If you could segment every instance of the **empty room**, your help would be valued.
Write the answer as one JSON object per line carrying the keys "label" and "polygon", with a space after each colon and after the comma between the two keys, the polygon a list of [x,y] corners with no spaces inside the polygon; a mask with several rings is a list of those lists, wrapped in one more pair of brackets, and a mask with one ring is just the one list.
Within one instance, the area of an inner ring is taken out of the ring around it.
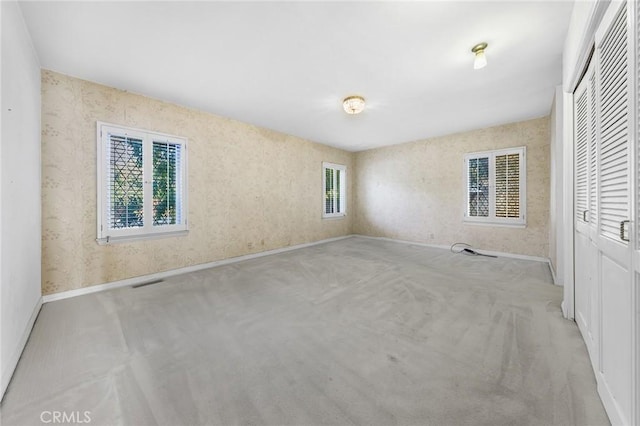
{"label": "empty room", "polygon": [[640,229],[637,224],[640,202],[640,5],[633,0],[463,1],[1,1],[0,134],[0,425],[58,425],[640,425]]}

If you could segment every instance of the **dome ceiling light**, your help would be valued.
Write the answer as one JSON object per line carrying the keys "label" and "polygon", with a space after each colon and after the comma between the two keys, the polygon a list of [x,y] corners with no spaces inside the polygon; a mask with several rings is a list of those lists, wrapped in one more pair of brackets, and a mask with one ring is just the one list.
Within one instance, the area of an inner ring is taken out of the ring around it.
{"label": "dome ceiling light", "polygon": [[361,96],[355,95],[346,97],[343,101],[343,107],[346,113],[351,115],[360,113],[364,110],[365,106],[365,99]]}

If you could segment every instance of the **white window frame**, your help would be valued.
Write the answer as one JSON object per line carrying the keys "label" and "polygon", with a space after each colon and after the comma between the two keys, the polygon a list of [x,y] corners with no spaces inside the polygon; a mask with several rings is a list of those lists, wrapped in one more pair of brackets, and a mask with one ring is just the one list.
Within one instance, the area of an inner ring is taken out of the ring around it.
{"label": "white window frame", "polygon": [[[464,187],[465,193],[464,222],[471,224],[481,224],[503,226],[526,227],[526,147],[520,147],[503,149],[470,153],[464,155]],[[520,190],[519,197],[519,210],[520,216],[517,218],[506,218],[496,217],[495,213],[496,207],[495,180],[495,157],[502,155],[509,155],[512,154],[518,154],[520,167],[519,176],[520,180],[519,185]],[[469,207],[470,203],[469,190],[469,160],[480,158],[489,158],[489,215],[485,217],[473,216],[469,216]]]}
{"label": "white window frame", "polygon": [[[97,242],[102,245],[116,242],[186,235],[188,231],[188,220],[187,143],[187,138],[97,121]],[[110,139],[109,134],[117,134],[143,140],[143,191],[144,225],[138,228],[110,229],[108,220],[109,192],[108,188],[110,168],[106,163],[109,157]],[[169,225],[153,225],[153,207],[152,203],[153,191],[153,176],[152,151],[154,142],[165,142],[181,145],[180,166],[180,190],[182,203],[181,208],[181,223]]]}
{"label": "white window frame", "polygon": [[[347,194],[346,190],[347,174],[346,166],[338,164],[326,162],[322,162],[322,169],[322,218],[340,218],[346,216],[347,208]],[[329,169],[338,170],[341,172],[340,191],[340,205],[341,209],[339,212],[331,213],[326,213],[326,206],[325,202],[326,198],[326,170]]]}

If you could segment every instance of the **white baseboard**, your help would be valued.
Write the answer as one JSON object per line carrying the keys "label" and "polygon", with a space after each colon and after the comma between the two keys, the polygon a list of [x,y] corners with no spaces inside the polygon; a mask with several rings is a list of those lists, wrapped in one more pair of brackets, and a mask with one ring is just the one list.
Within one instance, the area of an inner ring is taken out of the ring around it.
{"label": "white baseboard", "polygon": [[[511,258],[515,259],[535,261],[545,263],[547,263],[551,273],[553,284],[558,285],[555,272],[552,266],[551,260],[548,258],[525,255],[500,252],[478,249],[481,253],[501,257]],[[436,248],[450,250],[451,246],[430,244],[396,239],[384,237],[376,237],[356,234],[352,234],[355,236],[370,239],[374,239],[399,243],[410,244],[425,247]]]}
{"label": "white baseboard", "polygon": [[[384,237],[376,237],[357,234],[348,235],[332,238],[275,249],[196,265],[115,281],[43,296],[42,303],[46,303],[78,296],[129,286],[135,285],[183,274],[230,264],[271,255],[290,251],[340,240],[348,238],[355,237],[415,245],[425,247],[444,249],[449,250],[451,246],[430,244],[396,239]],[[551,264],[548,258],[500,252],[480,250],[484,253],[500,257],[504,257],[525,260],[542,262]],[[555,276],[552,269],[552,275],[555,283]]]}
{"label": "white baseboard", "polygon": [[26,344],[28,340],[43,303],[43,298],[41,297],[35,306],[28,322],[23,332],[19,342],[8,361],[2,365],[3,369],[1,379],[0,388],[0,401],[1,401],[10,382]]}
{"label": "white baseboard", "polygon": [[378,237],[359,234],[351,234],[353,236],[361,238],[377,240],[386,241],[397,243],[407,244],[419,246],[424,247],[444,249],[449,250],[450,246],[430,244],[404,240],[397,239],[385,237]]}
{"label": "white baseboard", "polygon": [[45,303],[108,290],[134,285],[166,278],[173,276],[202,270],[267,256],[336,241],[352,237],[352,235],[343,236],[290,246],[280,248],[216,261],[155,273],[111,282],[47,295],[43,296],[42,302]]}
{"label": "white baseboard", "polygon": [[612,425],[626,425],[624,424],[632,425],[633,421],[630,419],[625,419],[622,410],[613,396],[608,386],[605,378],[602,372],[598,371],[594,371],[596,379],[598,394],[602,402],[606,412]]}
{"label": "white baseboard", "polygon": [[[484,254],[515,259],[526,260],[548,263],[550,262],[548,258],[525,255],[502,252],[484,250],[474,248],[474,250],[478,250]],[[424,247],[437,248],[449,250],[451,247],[447,245],[439,245],[396,239],[384,237],[376,237],[357,234],[352,235],[363,238],[372,239],[415,245]]]}
{"label": "white baseboard", "polygon": [[557,279],[557,276],[555,270],[551,261],[551,259],[548,259],[549,268],[552,276],[553,282],[554,284],[558,286],[562,286],[563,285],[559,283]]}

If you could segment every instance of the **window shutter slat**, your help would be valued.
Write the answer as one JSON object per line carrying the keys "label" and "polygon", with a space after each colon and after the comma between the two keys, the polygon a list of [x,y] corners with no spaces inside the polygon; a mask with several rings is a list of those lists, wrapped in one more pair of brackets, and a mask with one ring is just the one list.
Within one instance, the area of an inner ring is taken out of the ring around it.
{"label": "window shutter slat", "polygon": [[589,116],[588,111],[589,104],[588,99],[588,90],[583,90],[577,98],[576,105],[576,166],[575,177],[576,175],[575,188],[575,213],[577,221],[583,221],[584,218],[583,213],[587,208],[588,165],[589,122],[588,121]]}
{"label": "window shutter slat", "polygon": [[468,188],[469,190],[468,215],[472,217],[489,217],[489,157],[483,157],[470,159],[468,165]]}
{"label": "window shutter slat", "polygon": [[109,172],[109,194],[107,212],[107,222],[109,229],[138,228],[144,226],[143,209],[143,144],[142,140],[121,135],[109,134],[109,141],[107,165]]}
{"label": "window shutter slat", "polygon": [[336,211],[338,212],[342,211],[341,208],[341,201],[340,180],[341,172],[339,169],[335,171],[335,195]]}
{"label": "window shutter slat", "polygon": [[598,220],[597,207],[597,137],[597,121],[596,108],[597,104],[595,70],[592,68],[588,78],[589,108],[589,168],[589,204],[588,208],[589,212],[589,222],[592,227],[596,225]]}
{"label": "window shutter slat", "polygon": [[182,216],[181,205],[182,207],[180,188],[182,148],[180,144],[154,141],[152,146],[153,164],[153,226],[172,225],[181,223]]}
{"label": "window shutter slat", "polygon": [[323,163],[324,197],[323,217],[344,216],[346,213],[346,184],[347,174],[345,166],[331,163]]}
{"label": "window shutter slat", "polygon": [[622,220],[628,219],[628,185],[629,173],[627,159],[629,150],[628,131],[628,92],[627,88],[628,76],[627,43],[627,24],[626,7],[622,7],[609,30],[604,36],[598,47],[599,53],[597,114],[600,121],[600,162],[599,166],[600,178],[598,185],[600,196],[599,214],[600,218],[599,231],[601,235],[619,241],[619,225]]}
{"label": "window shutter slat", "polygon": [[507,218],[517,218],[520,216],[519,212],[520,190],[520,175],[519,154],[509,154],[507,155],[497,155],[495,158],[495,165],[496,175],[495,179],[496,195],[496,217]]}

